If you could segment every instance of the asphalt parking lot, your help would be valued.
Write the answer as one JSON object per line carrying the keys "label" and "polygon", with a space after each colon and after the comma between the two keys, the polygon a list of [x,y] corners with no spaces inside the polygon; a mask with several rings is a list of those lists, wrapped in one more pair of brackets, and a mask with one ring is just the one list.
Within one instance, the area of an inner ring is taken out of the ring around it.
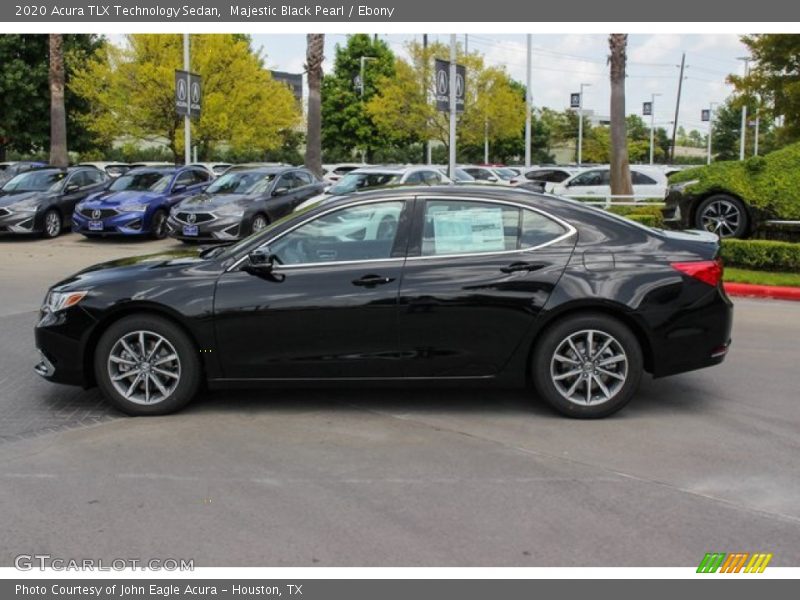
{"label": "asphalt parking lot", "polygon": [[48,285],[78,269],[103,259],[179,247],[173,242],[91,242],[69,234],[53,242],[0,238],[3,300],[0,310],[0,496],[0,566],[11,566],[15,555],[41,553],[70,558],[192,558],[200,566],[694,566],[708,551],[772,552],[776,567],[800,564],[800,373],[797,369],[800,303],[737,300],[733,349],[723,366],[660,380],[644,379],[638,398],[620,414],[602,421],[575,421],[560,417],[522,391],[470,390],[279,390],[208,394],[176,416],[130,419],[109,410],[98,393],[45,383],[32,372],[35,313]]}

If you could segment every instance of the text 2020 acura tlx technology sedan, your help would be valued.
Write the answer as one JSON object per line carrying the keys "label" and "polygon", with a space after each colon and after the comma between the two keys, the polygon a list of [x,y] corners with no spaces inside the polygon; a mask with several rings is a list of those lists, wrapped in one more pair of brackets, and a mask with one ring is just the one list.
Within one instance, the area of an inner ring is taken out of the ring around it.
{"label": "text 2020 acura tlx technology sedan", "polygon": [[717,237],[707,232],[665,232],[644,227],[576,202],[507,188],[449,187],[387,189],[346,197],[293,215],[232,246],[113,261],[87,269],[50,288],[36,330],[36,343],[42,355],[36,371],[51,381],[100,387],[112,403],[128,414],[163,414],[183,407],[206,381],[210,387],[376,382],[523,386],[531,382],[543,398],[562,413],[578,417],[601,417],[616,411],[633,397],[643,370],[657,377],[721,363],[730,343],[732,305],[722,289]]}

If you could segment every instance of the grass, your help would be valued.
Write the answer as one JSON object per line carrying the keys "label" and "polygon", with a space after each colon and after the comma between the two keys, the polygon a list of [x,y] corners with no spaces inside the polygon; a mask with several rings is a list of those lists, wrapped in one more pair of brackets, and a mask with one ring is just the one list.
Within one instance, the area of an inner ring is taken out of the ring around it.
{"label": "grass", "polygon": [[800,287],[800,273],[757,271],[730,267],[726,267],[724,271],[724,282],[744,283],[762,285]]}

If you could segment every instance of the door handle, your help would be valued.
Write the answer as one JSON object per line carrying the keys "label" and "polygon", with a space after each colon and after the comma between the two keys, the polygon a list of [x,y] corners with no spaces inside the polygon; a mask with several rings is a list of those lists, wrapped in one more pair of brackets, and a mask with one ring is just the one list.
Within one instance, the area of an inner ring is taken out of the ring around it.
{"label": "door handle", "polygon": [[396,279],[372,274],[368,274],[358,279],[352,281],[352,285],[367,287],[373,287],[379,285],[387,284],[392,282]]}
{"label": "door handle", "polygon": [[504,273],[510,273],[524,271],[535,271],[544,267],[544,264],[523,262],[514,262],[507,266],[499,268]]}

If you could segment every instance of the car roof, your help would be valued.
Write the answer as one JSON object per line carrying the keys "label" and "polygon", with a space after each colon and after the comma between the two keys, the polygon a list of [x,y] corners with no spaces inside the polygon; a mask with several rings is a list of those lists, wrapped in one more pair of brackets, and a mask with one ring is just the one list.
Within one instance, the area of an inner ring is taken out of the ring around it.
{"label": "car roof", "polygon": [[127,172],[126,175],[130,174],[146,172],[158,172],[166,174],[173,173],[180,169],[185,167],[169,166],[140,166],[142,167],[137,167]]}

